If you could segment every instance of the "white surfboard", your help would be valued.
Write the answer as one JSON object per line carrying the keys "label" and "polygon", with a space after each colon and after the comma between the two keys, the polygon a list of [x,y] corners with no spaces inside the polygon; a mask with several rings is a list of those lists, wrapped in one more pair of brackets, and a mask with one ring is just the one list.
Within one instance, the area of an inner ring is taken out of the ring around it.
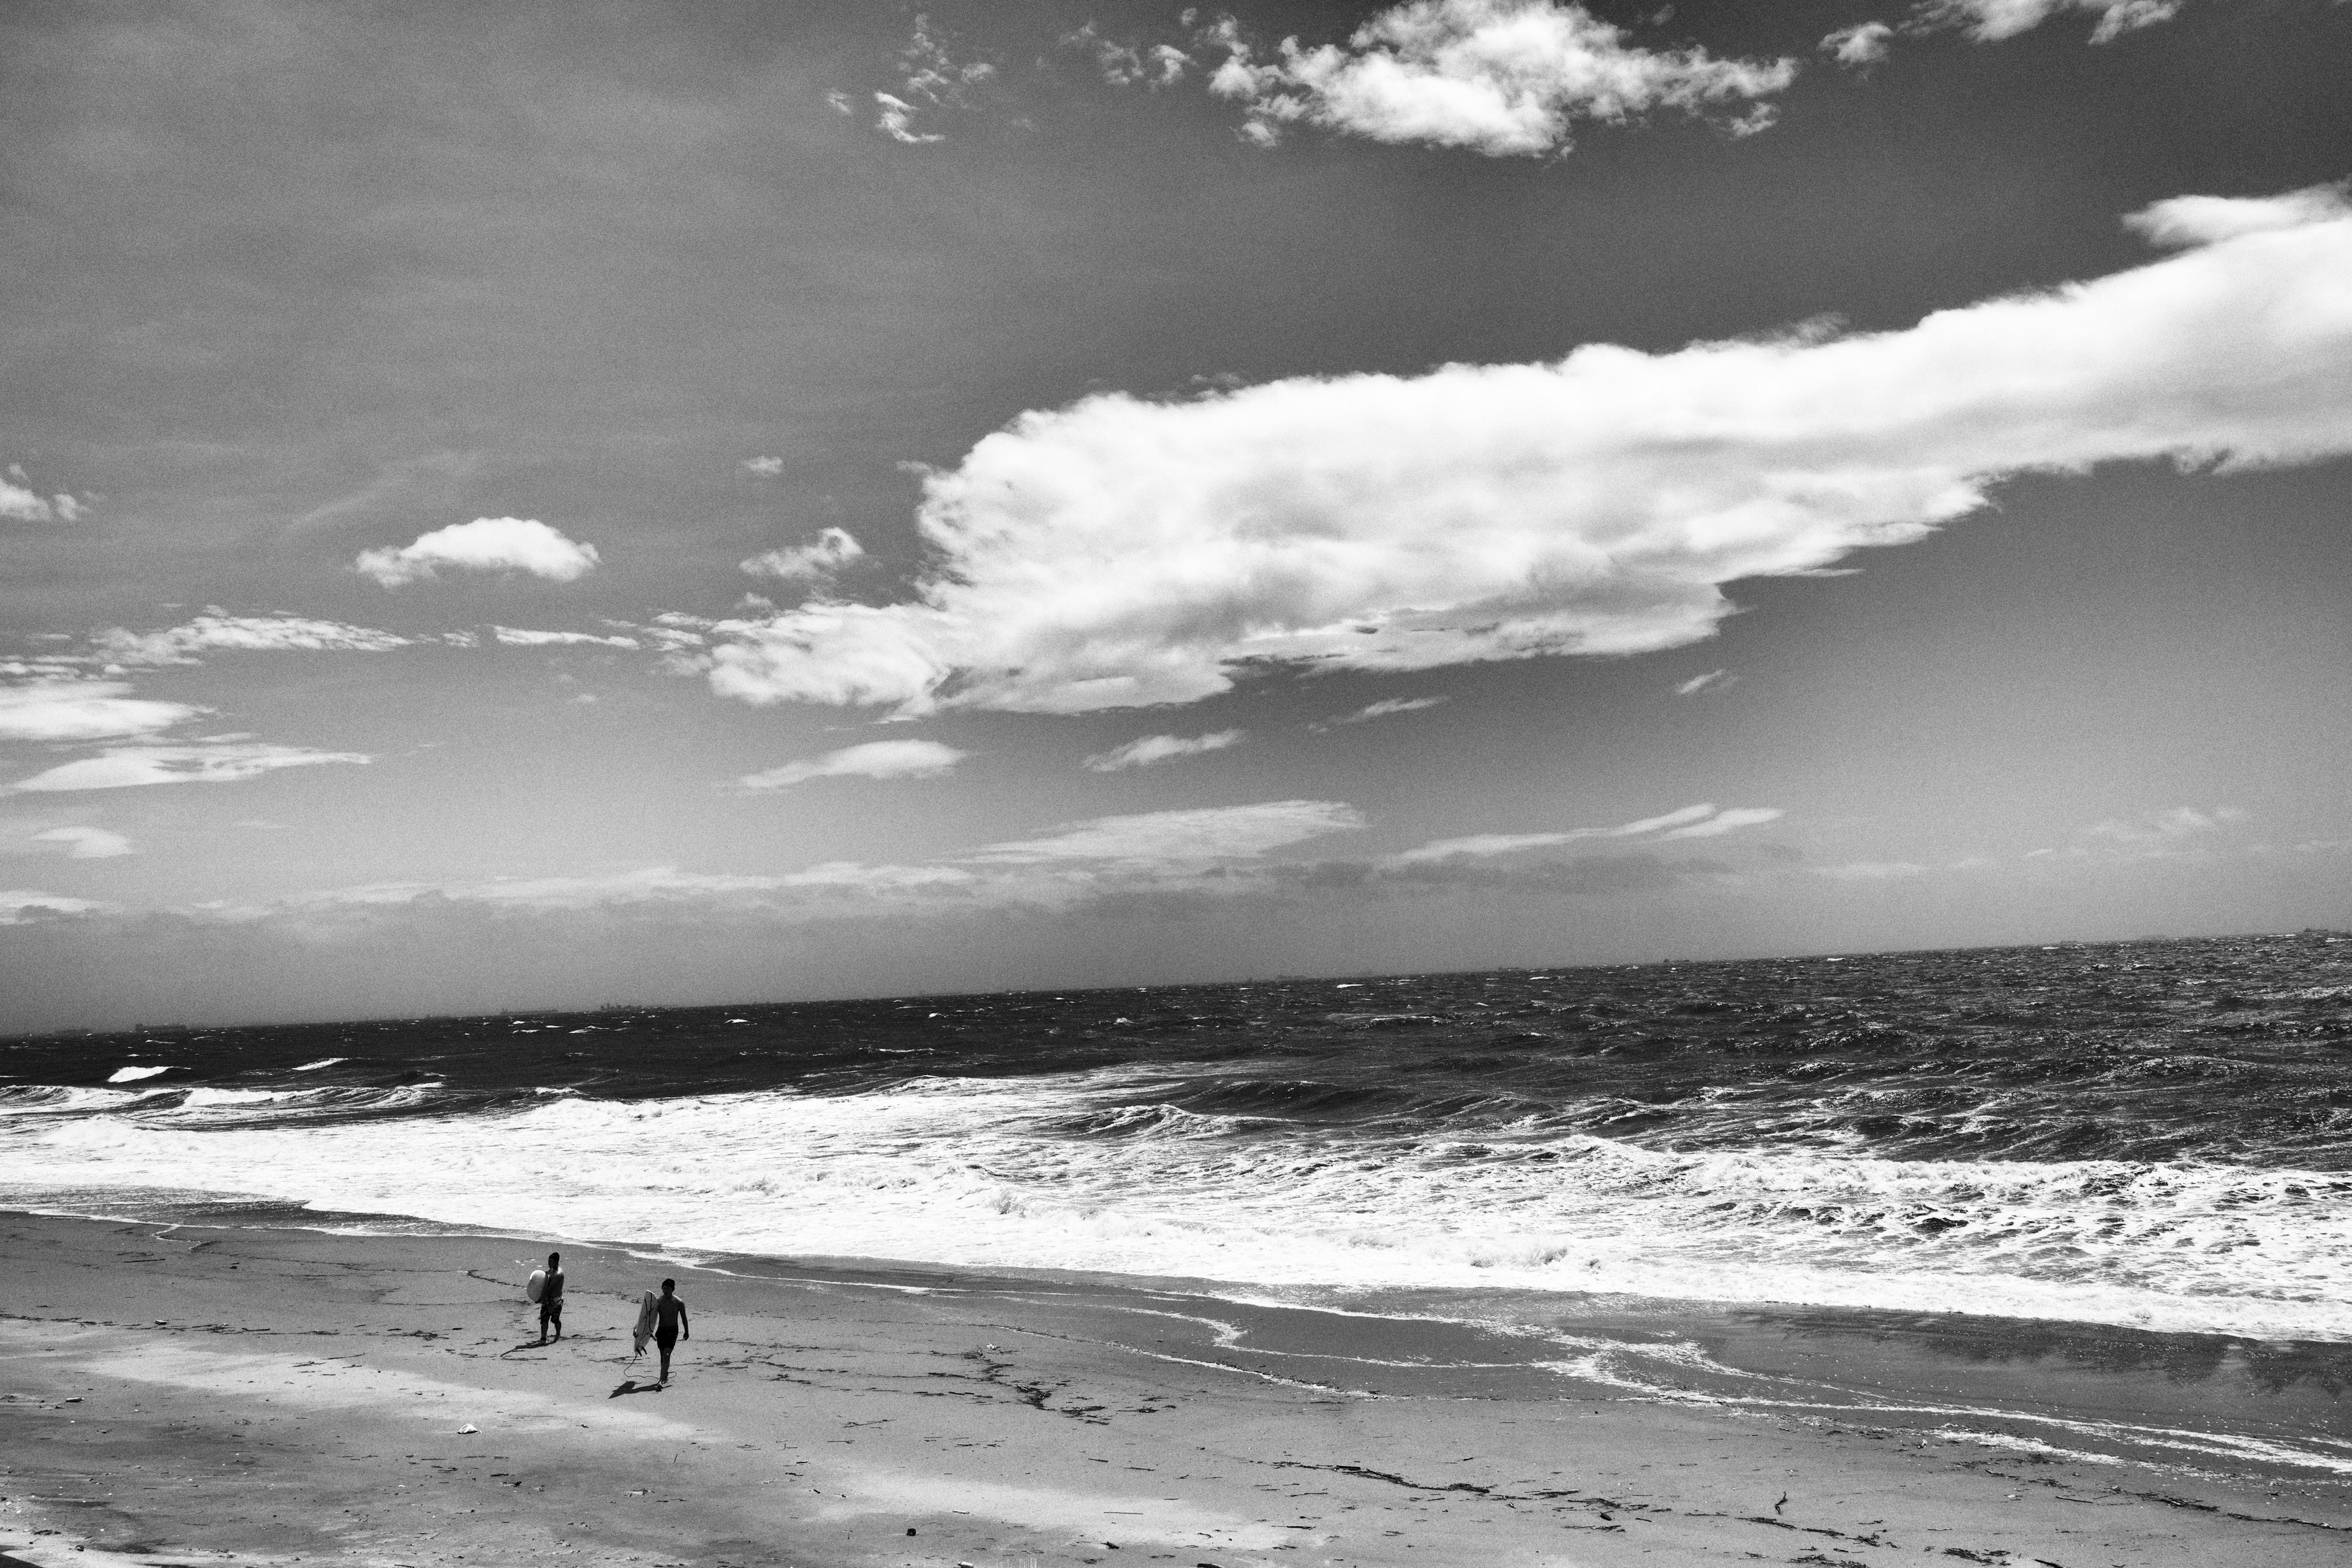
{"label": "white surfboard", "polygon": [[545,1287],[546,1272],[542,1268],[531,1271],[525,1287],[527,1302],[536,1303],[541,1300]]}
{"label": "white surfboard", "polygon": [[633,1331],[634,1353],[641,1354],[655,1332],[657,1321],[657,1299],[655,1292],[649,1289],[642,1293],[639,1310]]}

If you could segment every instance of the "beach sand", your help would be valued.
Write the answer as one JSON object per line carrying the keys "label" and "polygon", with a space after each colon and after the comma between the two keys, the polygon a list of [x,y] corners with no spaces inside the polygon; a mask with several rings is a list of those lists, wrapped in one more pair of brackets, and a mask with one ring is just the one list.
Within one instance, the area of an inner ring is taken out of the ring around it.
{"label": "beach sand", "polygon": [[[1532,1370],[1524,1346],[1466,1327],[1230,1303],[1183,1292],[810,1262],[724,1274],[567,1244],[567,1337],[542,1348],[520,1284],[546,1243],[499,1237],[358,1237],[291,1229],[192,1227],[1,1215],[0,1549],[44,1568],[123,1563],[885,1564],[1415,1564],[1989,1563],[2336,1565],[2352,1557],[2352,1513],[2340,1483],[2253,1469],[2200,1475],[1946,1440],[1926,1421],[1905,1425],[1661,1401]],[[628,1352],[636,1292],[672,1274],[694,1317],[667,1389]]]}

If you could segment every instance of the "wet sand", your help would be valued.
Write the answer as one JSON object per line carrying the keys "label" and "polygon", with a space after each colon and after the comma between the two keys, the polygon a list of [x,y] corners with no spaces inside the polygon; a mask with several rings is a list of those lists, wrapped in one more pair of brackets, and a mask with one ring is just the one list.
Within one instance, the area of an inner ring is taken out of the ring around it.
{"label": "wet sand", "polygon": [[[2352,1551],[2352,1502],[2340,1480],[2263,1465],[2168,1467],[1944,1439],[1927,1415],[1703,1405],[1628,1394],[1510,1339],[1462,1326],[1225,1302],[1180,1292],[814,1262],[719,1273],[567,1245],[567,1337],[542,1348],[520,1284],[543,1243],[494,1237],[359,1237],[284,1229],[177,1227],[0,1215],[0,1549],[45,1568],[128,1563],[882,1564],[1454,1565],[1790,1563],[1847,1568],[1948,1559],[1979,1563],[2335,1565]],[[695,1324],[666,1390],[628,1344],[637,1290],[675,1275]],[[2011,1339],[1945,1359],[1950,1390],[2043,1377]],[[1868,1360],[1869,1335],[1801,1322],[1777,1330],[1794,1359]],[[2335,1386],[2295,1378],[2296,1413],[2334,1409]],[[2111,1371],[2162,1389],[2162,1355]],[[2110,1391],[2123,1386],[2060,1356],[2066,1375]]]}

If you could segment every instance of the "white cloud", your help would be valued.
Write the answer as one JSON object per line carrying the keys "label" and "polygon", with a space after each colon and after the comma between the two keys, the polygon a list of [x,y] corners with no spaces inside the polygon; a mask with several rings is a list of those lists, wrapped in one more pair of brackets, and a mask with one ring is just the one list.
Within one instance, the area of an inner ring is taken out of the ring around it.
{"label": "white cloud", "polygon": [[1657,834],[1668,838],[1702,835],[1711,821],[1729,821],[1713,832],[1724,832],[1783,815],[1773,808],[1735,808],[1719,814],[1715,805],[1702,803],[1611,827],[1585,828],[1524,834],[1484,834],[1438,840],[1396,855],[1393,861],[1403,866],[1465,858],[1480,858],[1596,839],[1625,839]]}
{"label": "white cloud", "polygon": [[1360,724],[1385,717],[1406,712],[1422,710],[1440,705],[1450,699],[1442,696],[1414,699],[1391,699],[1375,701],[1349,714],[1337,716],[1310,725],[1310,730],[1320,731],[1337,726]]}
{"label": "white cloud", "polygon": [[918,15],[909,44],[900,53],[900,64],[905,73],[898,93],[877,91],[872,95],[879,111],[875,128],[900,143],[914,145],[943,142],[943,134],[915,130],[914,116],[929,109],[969,109],[971,90],[997,74],[993,64],[978,60],[957,63],[926,16]]}
{"label": "white cloud", "polygon": [[1444,367],[1423,375],[1296,378],[1173,404],[1114,394],[1024,416],[927,480],[919,520],[935,562],[910,602],[882,606],[824,604],[716,625],[705,664],[715,690],[740,700],[1071,711],[1191,701],[1229,689],[1239,672],[1281,663],[1322,669],[1402,670],[1556,654],[1632,654],[1700,641],[1733,609],[1720,585],[1743,578],[1818,572],[1862,547],[1907,542],[1984,504],[1989,486],[2011,475],[2157,458],[2245,466],[2309,460],[2352,448],[2352,211],[2321,193],[2312,222],[2240,234],[2093,281],[1940,311],[1905,330],[1843,337],[1804,332],[1652,353],[1593,344],[1549,364]]}
{"label": "white cloud", "polygon": [[411,646],[411,639],[390,632],[324,620],[273,616],[236,616],[211,612],[184,625],[152,632],[136,633],[119,627],[100,632],[92,643],[111,662],[125,665],[186,665],[202,662],[194,656],[205,651],[387,651]]}
{"label": "white cloud", "polygon": [[91,679],[39,679],[0,688],[0,739],[38,742],[68,742],[126,738],[156,733],[208,710],[186,704],[131,698],[126,682]]}
{"label": "white cloud", "polygon": [[1234,729],[1188,738],[1161,734],[1142,737],[1104,752],[1085,757],[1082,764],[1089,770],[1108,773],[1151,765],[1160,762],[1226,749],[1244,740],[1245,731]]}
{"label": "white cloud", "polygon": [[636,649],[642,645],[631,637],[617,635],[601,635],[565,631],[539,630],[494,626],[490,628],[496,641],[503,646],[524,647],[594,645],[625,649]]}
{"label": "white cloud", "polygon": [[1184,51],[1170,45],[1125,44],[1103,37],[1092,21],[1061,38],[1062,45],[1088,53],[1106,83],[1122,88],[1140,83],[1154,90],[1180,82],[1193,61]]}
{"label": "white cloud", "polygon": [[740,571],[755,575],[763,575],[785,581],[823,581],[866,553],[853,535],[839,527],[827,527],[813,543],[771,551],[740,563]]}
{"label": "white cloud", "polygon": [[968,753],[939,742],[917,740],[873,742],[742,777],[736,782],[744,791],[761,792],[781,789],[818,778],[853,776],[878,779],[923,778],[939,776],[950,771]]}
{"label": "white cloud", "polygon": [[2207,810],[2183,805],[2126,820],[2111,818],[2092,824],[2083,830],[2086,836],[2131,846],[2159,846],[2213,833],[2247,819],[2244,811],[2226,805]]}
{"label": "white cloud", "polygon": [[2188,247],[2230,240],[2244,236],[2326,223],[2344,216],[2352,182],[2339,182],[2265,197],[2184,196],[2160,201],[2125,218],[2126,226],[2158,246]]}
{"label": "white cloud", "polygon": [[1192,863],[1257,857],[1298,841],[1365,826],[1361,813],[1340,802],[1288,800],[1238,806],[1188,809],[1100,818],[1076,824],[1045,837],[993,844],[973,853],[968,859],[1002,864],[1110,861],[1120,862]]}
{"label": "white cloud", "polygon": [[1720,668],[1687,679],[1676,685],[1675,691],[1677,696],[1688,697],[1711,689],[1719,689],[1736,683],[1738,677]]}
{"label": "white cloud", "polygon": [[1776,820],[1786,814],[1780,808],[1735,808],[1727,809],[1710,818],[1674,828],[1661,836],[1667,840],[1717,837],[1746,826],[1758,826]]}
{"label": "white cloud", "polygon": [[0,924],[19,924],[46,914],[78,914],[104,910],[109,907],[95,900],[55,895],[26,889],[0,889]]}
{"label": "white cloud", "polygon": [[277,769],[330,763],[367,763],[373,759],[361,753],[327,752],[259,742],[217,742],[169,746],[114,747],[95,757],[66,763],[8,785],[5,793],[46,793],[190,783],[227,783],[249,779]]}
{"label": "white cloud", "polygon": [[1926,874],[1928,868],[1921,864],[1906,861],[1860,861],[1813,868],[1815,875],[1837,880],[1858,882],[1879,882],[1907,879]]}
{"label": "white cloud", "polygon": [[389,589],[436,575],[439,568],[482,572],[522,572],[555,582],[571,583],[600,563],[595,546],[574,541],[538,520],[483,518],[426,532],[404,547],[371,549],[359,554],[353,568]]}
{"label": "white cloud", "polygon": [[12,463],[0,472],[0,519],[36,523],[79,521],[87,511],[85,504],[67,491],[45,496],[32,487],[30,479],[21,464]]}
{"label": "white cloud", "polygon": [[34,842],[68,845],[68,857],[73,858],[101,858],[121,857],[134,853],[131,840],[118,833],[92,826],[59,826],[30,835]]}
{"label": "white cloud", "polygon": [[1618,123],[1662,107],[1695,113],[1728,102],[1750,106],[1737,123],[1741,130],[1763,129],[1770,111],[1752,100],[1785,89],[1797,71],[1794,61],[1717,60],[1698,48],[1651,49],[1577,4],[1553,0],[1412,0],[1373,16],[1342,46],[1301,47],[1295,38],[1283,40],[1274,59],[1263,60],[1230,22],[1215,35],[1228,58],[1211,78],[1212,91],[1244,103],[1251,139],[1271,143],[1286,124],[1307,123],[1381,141],[1465,147],[1495,156],[1539,154],[1567,148],[1576,121]]}
{"label": "white cloud", "polygon": [[[775,456],[756,456],[743,460],[740,466],[748,472],[763,477],[775,477],[782,474],[785,459]],[[848,101],[843,98],[837,106],[845,112],[849,112]]]}
{"label": "white cloud", "polygon": [[1865,66],[1885,59],[1889,54],[1895,29],[1884,21],[1870,21],[1832,31],[1822,40],[1821,48],[1831,53],[1839,64],[1850,66]]}
{"label": "white cloud", "polygon": [[2061,14],[2084,14],[2097,17],[2092,37],[2094,42],[2105,43],[2127,32],[2171,19],[2182,9],[2187,0],[1928,0],[1918,11],[1923,25],[1961,27],[1980,42],[1997,41],[2018,36]]}

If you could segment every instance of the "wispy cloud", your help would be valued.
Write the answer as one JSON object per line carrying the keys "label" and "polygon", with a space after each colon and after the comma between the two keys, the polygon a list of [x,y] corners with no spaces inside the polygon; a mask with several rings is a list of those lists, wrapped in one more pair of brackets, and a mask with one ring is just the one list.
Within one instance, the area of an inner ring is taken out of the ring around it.
{"label": "wispy cloud", "polygon": [[[1420,376],[1299,378],[1171,403],[1111,394],[1021,417],[927,480],[919,521],[935,563],[909,603],[814,605],[730,625],[705,660],[715,690],[743,700],[1073,711],[1198,700],[1266,666],[1401,670],[1557,654],[1628,654],[1706,638],[1731,608],[1721,585],[1743,578],[1821,571],[1859,548],[1911,542],[1982,505],[1990,486],[2008,476],[2166,458],[2244,466],[2306,461],[2352,450],[2352,316],[2342,293],[2352,270],[2352,211],[2331,191],[2291,202],[2309,221],[2231,234],[2103,279],[1939,312],[1901,331],[1699,343],[1664,355],[1596,344],[1551,364],[1444,367]],[[2140,221],[2184,238],[2280,217],[2280,202],[2151,207]]]}
{"label": "wispy cloud", "polygon": [[1322,731],[1334,727],[1360,724],[1393,715],[1433,708],[1449,700],[1445,696],[1434,696],[1414,699],[1391,699],[1374,701],[1350,713],[1335,716],[1310,725],[1310,730]]}
{"label": "wispy cloud", "polygon": [[1608,827],[1580,828],[1522,834],[1487,834],[1440,839],[1394,856],[1395,862],[1403,865],[1462,858],[1483,858],[1599,839],[1628,839],[1655,835],[1664,839],[1715,836],[1774,820],[1784,815],[1780,808],[1732,808],[1725,811],[1705,803]]}
{"label": "wispy cloud", "polygon": [[1212,90],[1244,106],[1246,134],[1265,145],[1276,142],[1286,126],[1303,123],[1384,142],[1461,147],[1496,156],[1538,155],[1567,149],[1577,122],[1620,123],[1662,108],[1698,114],[1729,104],[1739,107],[1726,125],[1742,133],[1769,126],[1772,110],[1757,101],[1787,88],[1797,71],[1794,60],[1717,60],[1699,48],[1654,49],[1637,44],[1630,32],[1563,0],[1413,0],[1374,15],[1342,45],[1307,47],[1288,37],[1265,58],[1230,19],[1214,35],[1227,57],[1210,79]]}
{"label": "wispy cloud", "polygon": [[544,630],[493,626],[490,629],[496,643],[509,647],[598,646],[634,650],[643,646],[635,638],[623,635],[604,635],[562,630]]}
{"label": "wispy cloud", "polygon": [[744,776],[736,781],[740,789],[756,793],[774,791],[820,778],[848,777],[895,779],[938,777],[952,770],[968,753],[940,742],[918,740],[872,742]]}
{"label": "wispy cloud", "polygon": [[[871,97],[877,110],[875,129],[894,141],[909,145],[932,144],[945,140],[944,133],[918,128],[917,116],[931,110],[970,109],[972,90],[997,75],[994,64],[980,59],[954,60],[948,43],[926,16],[918,15],[910,40],[898,58],[903,75],[897,92],[877,91]],[[846,111],[845,95],[827,95],[835,108]]]}
{"label": "wispy cloud", "polygon": [[327,620],[278,616],[238,616],[214,610],[183,625],[152,632],[134,632],[119,627],[103,630],[91,640],[96,650],[111,662],[130,666],[192,665],[201,662],[197,656],[211,651],[387,651],[413,646],[411,638],[385,631]]}
{"label": "wispy cloud", "polygon": [[89,826],[70,826],[47,829],[29,836],[34,842],[64,846],[68,858],[78,859],[118,858],[134,853],[134,846],[128,837],[117,832]]}
{"label": "wispy cloud", "polygon": [[65,763],[9,785],[2,793],[48,793],[180,784],[239,782],[280,769],[333,763],[369,763],[369,755],[247,742],[114,747],[94,757]]}
{"label": "wispy cloud", "polygon": [[28,889],[0,889],[0,924],[20,924],[42,917],[72,916],[103,910],[110,907],[97,900],[57,895]]}
{"label": "wispy cloud", "polygon": [[1122,42],[1105,37],[1092,21],[1062,37],[1062,46],[1086,52],[1105,81],[1115,87],[1144,86],[1154,90],[1177,84],[1194,62],[1185,51],[1168,43]]}
{"label": "wispy cloud", "polygon": [[2108,818],[2091,824],[2083,830],[2086,837],[2123,845],[2138,846],[2168,845],[2212,834],[2246,820],[2246,812],[2227,805],[2206,809],[2182,805],[2127,819]]}
{"label": "wispy cloud", "polygon": [[844,568],[866,553],[855,536],[839,527],[827,527],[812,543],[770,551],[741,562],[739,566],[743,573],[790,582],[821,582],[828,580]]}
{"label": "wispy cloud", "polygon": [[783,458],[773,456],[756,456],[741,461],[741,468],[751,473],[763,477],[775,477],[782,474],[785,466]]}
{"label": "wispy cloud", "polygon": [[1365,819],[1355,808],[1343,803],[1299,799],[1236,806],[1186,809],[1100,818],[1076,824],[1044,837],[992,844],[967,857],[975,861],[1003,863],[1105,861],[1185,863],[1253,858],[1307,838],[1363,827]]}
{"label": "wispy cloud", "polygon": [[1675,687],[1675,696],[1688,697],[1708,689],[1718,689],[1736,683],[1738,677],[1723,669],[1717,669],[1685,680]]}
{"label": "wispy cloud", "polygon": [[0,687],[0,739],[51,742],[106,740],[155,734],[207,711],[189,704],[134,698],[128,682],[97,679],[51,679]]}
{"label": "wispy cloud", "polygon": [[1890,52],[1895,29],[1884,21],[1870,21],[1832,31],[1822,38],[1820,47],[1832,55],[1839,64],[1853,67],[1867,66],[1884,60]]}
{"label": "wispy cloud", "polygon": [[436,577],[440,570],[521,573],[561,583],[575,581],[600,563],[595,545],[572,541],[559,531],[537,520],[488,517],[428,531],[404,547],[366,550],[354,560],[353,568],[389,589]]}
{"label": "wispy cloud", "polygon": [[1148,766],[1166,761],[1226,749],[1242,742],[1247,732],[1234,729],[1189,738],[1165,734],[1145,736],[1103,752],[1086,757],[1082,764],[1089,770],[1108,773]]}
{"label": "wispy cloud", "polygon": [[2016,37],[2060,15],[2087,16],[2095,19],[2091,40],[2104,44],[2131,31],[2172,19],[2184,7],[2188,0],[1927,0],[1914,13],[1921,26],[1960,27],[1979,41],[1998,41]]}

